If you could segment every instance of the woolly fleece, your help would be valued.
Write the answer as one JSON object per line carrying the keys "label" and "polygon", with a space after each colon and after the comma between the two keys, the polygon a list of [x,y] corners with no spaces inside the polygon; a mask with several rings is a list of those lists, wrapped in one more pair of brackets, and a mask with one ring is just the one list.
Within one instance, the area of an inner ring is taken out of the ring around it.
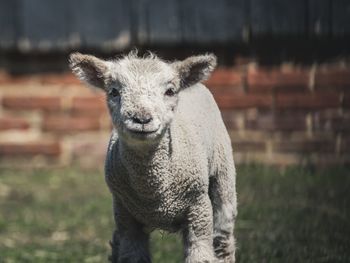
{"label": "woolly fleece", "polygon": [[183,235],[185,256],[185,263],[211,262],[235,262],[235,243],[233,235],[234,222],[237,212],[235,181],[235,172],[230,139],[222,120],[220,112],[209,90],[203,85],[199,83],[207,78],[215,67],[217,59],[212,55],[192,56],[183,61],[168,63],[151,54],[141,58],[134,53],[112,61],[105,61],[89,55],[75,53],[70,56],[70,65],[73,71],[82,81],[106,91],[108,105],[114,127],[108,149],[105,168],[105,179],[113,196],[114,212],[117,228],[112,241],[112,262],[151,262],[149,251],[149,233],[154,229],[161,229],[173,232],[181,231]]}

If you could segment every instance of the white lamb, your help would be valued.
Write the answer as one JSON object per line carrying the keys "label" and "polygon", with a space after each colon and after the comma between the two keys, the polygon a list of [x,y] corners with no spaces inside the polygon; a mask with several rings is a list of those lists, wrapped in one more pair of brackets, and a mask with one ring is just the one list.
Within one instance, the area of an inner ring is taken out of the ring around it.
{"label": "white lamb", "polygon": [[74,53],[70,56],[70,68],[83,82],[102,89],[106,92],[108,105],[114,128],[108,149],[105,170],[105,178],[114,199],[114,212],[117,229],[113,235],[112,248],[112,261],[136,263],[151,262],[149,251],[149,234],[155,228],[173,232],[182,231],[186,263],[223,262],[235,262],[234,221],[237,213],[235,179],[235,172],[230,139],[224,125],[218,108],[210,92],[200,82],[208,78],[216,65],[216,57],[212,55],[193,56],[181,61],[168,63],[151,54],[141,58],[134,52],[117,60],[105,61],[92,56]]}

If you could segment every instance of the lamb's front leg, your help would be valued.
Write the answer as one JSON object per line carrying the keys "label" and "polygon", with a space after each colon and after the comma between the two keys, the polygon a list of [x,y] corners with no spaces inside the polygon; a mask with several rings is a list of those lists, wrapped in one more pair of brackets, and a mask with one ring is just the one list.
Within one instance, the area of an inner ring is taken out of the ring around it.
{"label": "lamb's front leg", "polygon": [[210,200],[208,196],[204,196],[195,204],[190,207],[187,217],[187,224],[185,227],[183,234],[184,241],[185,263],[213,263],[215,258],[214,256],[212,239],[213,241],[213,227],[212,208]]}
{"label": "lamb's front leg", "polygon": [[112,263],[150,263],[151,259],[149,251],[149,234],[144,232],[143,225],[136,221],[124,207],[114,198],[114,212],[117,229],[114,234],[112,244]]}

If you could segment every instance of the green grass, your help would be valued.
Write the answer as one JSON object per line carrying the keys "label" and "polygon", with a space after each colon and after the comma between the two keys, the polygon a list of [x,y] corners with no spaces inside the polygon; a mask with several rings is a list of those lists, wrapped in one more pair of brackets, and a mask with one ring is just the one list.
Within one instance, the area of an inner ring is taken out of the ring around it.
{"label": "green grass", "polygon": [[[239,166],[237,181],[239,208],[239,214],[236,225],[237,262],[350,262],[350,169],[337,168],[316,172],[309,169],[295,167],[282,172],[265,166]],[[0,262],[105,262],[110,252],[108,242],[111,236],[113,227],[111,204],[111,196],[107,188],[101,171],[85,171],[77,169],[23,171],[3,169],[0,173]],[[181,237],[156,231],[152,236],[152,253],[154,262],[182,262]]]}

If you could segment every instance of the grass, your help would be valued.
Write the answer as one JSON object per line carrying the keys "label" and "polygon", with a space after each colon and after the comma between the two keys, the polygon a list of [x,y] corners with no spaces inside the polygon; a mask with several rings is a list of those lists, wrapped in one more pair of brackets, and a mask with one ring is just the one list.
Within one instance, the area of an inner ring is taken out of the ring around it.
{"label": "grass", "polygon": [[[308,169],[295,167],[282,172],[264,166],[252,165],[238,167],[237,185],[239,202],[239,215],[236,223],[237,253],[237,262],[350,262],[350,169],[340,167],[318,172]],[[24,171],[2,169],[0,173],[0,262],[106,262],[107,256],[110,252],[108,242],[112,233],[113,226],[110,194],[104,182],[103,173],[98,171],[85,171],[77,169]],[[179,236],[155,231],[152,235],[152,253],[154,262],[171,263],[182,262],[181,240]]]}

